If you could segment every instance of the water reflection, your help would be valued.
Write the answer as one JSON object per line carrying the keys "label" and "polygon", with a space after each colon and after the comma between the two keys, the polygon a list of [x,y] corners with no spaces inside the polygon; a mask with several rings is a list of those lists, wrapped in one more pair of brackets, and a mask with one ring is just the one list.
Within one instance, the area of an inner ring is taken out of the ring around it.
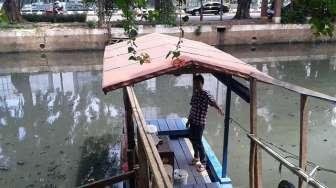
{"label": "water reflection", "polygon": [[[17,73],[0,75],[0,187],[23,187],[33,184],[37,187],[53,184],[62,187],[69,187],[113,174],[118,172],[119,143],[119,139],[124,114],[121,91],[117,90],[105,96],[101,91],[101,71],[87,71],[85,72],[65,72]],[[260,128],[260,136],[282,147],[291,152],[298,154],[299,130],[299,96],[288,91],[260,83],[258,87],[258,124]],[[140,104],[147,119],[162,118],[184,117],[188,115],[189,109],[189,103],[192,93],[192,75],[183,75],[181,76],[164,76],[136,84],[135,91],[139,99]],[[322,60],[300,61],[276,61],[252,64],[260,70],[280,79],[335,96],[336,66],[334,57]],[[336,142],[333,137],[336,132],[336,106],[310,98],[309,139],[309,159],[323,166],[335,169],[334,160]],[[239,127],[232,125],[230,131],[229,154],[229,171],[236,187],[245,187],[248,183],[248,168],[249,142],[244,132]],[[204,133],[219,159],[221,159],[223,134],[223,120],[214,110],[210,110],[207,127]],[[278,173],[278,164],[264,153],[263,167],[264,173],[264,186],[269,187],[276,187],[276,183],[283,178],[289,179],[293,182],[298,182],[291,173],[287,172]],[[233,93],[232,100],[232,117],[244,127],[248,129],[249,115],[249,109],[248,104]],[[205,87],[216,99],[223,108],[225,103],[226,87],[210,75],[205,75]],[[334,176],[326,173],[318,177],[328,185],[336,184]],[[243,84],[247,84],[245,80],[240,80]],[[114,168],[104,168],[111,165]],[[104,155],[90,155],[101,153]]]}
{"label": "water reflection", "polygon": [[[87,72],[65,72],[55,73],[49,72],[29,74],[23,73],[15,73],[7,75],[0,75],[0,155],[0,187],[15,187],[55,185],[62,187],[73,187],[77,183],[73,178],[79,170],[79,162],[83,151],[80,147],[84,147],[88,139],[95,140],[106,134],[110,135],[108,140],[104,142],[109,148],[107,158],[118,157],[115,152],[118,145],[123,121],[121,96],[119,91],[106,96],[101,91],[101,71]],[[118,173],[118,167],[108,173]],[[81,171],[82,175],[89,172]],[[119,165],[113,163],[114,167]]]}

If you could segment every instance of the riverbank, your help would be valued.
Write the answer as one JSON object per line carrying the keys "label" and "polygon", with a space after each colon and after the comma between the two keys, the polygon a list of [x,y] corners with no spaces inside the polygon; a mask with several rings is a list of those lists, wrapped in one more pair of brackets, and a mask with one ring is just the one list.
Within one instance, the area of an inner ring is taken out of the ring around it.
{"label": "riverbank", "polygon": [[[98,71],[102,70],[103,55],[104,51],[102,50],[83,50],[79,51],[70,51],[48,52],[32,52],[12,53],[8,53],[5,55],[0,55],[0,74],[23,73],[52,72],[86,71],[98,70]],[[314,61],[331,60],[330,64],[336,67],[336,59],[334,43],[300,43],[292,44],[284,43],[282,44],[252,45],[237,45],[219,46],[220,49],[250,64],[260,64],[274,62],[293,62],[300,61],[307,62]]]}
{"label": "riverbank", "polygon": [[[89,50],[103,50],[107,42],[107,33],[106,29],[91,29],[81,25],[74,26],[64,25],[60,26],[51,24],[37,25],[31,28],[9,29],[0,30],[0,53],[19,52],[36,51],[34,52],[45,51]],[[251,24],[247,23],[242,25],[218,24],[209,24],[200,26],[194,25],[184,26],[185,34],[185,38],[200,41],[212,45],[251,45],[277,43],[312,42],[327,41],[335,41],[335,38],[323,37],[316,38],[310,29],[310,25],[288,24]],[[167,27],[159,25],[155,26],[139,26],[139,34],[142,35],[155,32],[173,35],[179,35],[179,31],[178,27]],[[112,38],[125,38],[124,31],[121,27],[112,27]]]}

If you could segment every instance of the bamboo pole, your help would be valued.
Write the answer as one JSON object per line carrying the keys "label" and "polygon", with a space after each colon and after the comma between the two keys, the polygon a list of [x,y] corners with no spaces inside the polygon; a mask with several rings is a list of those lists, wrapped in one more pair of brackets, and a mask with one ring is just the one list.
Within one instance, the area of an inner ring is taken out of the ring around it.
{"label": "bamboo pole", "polygon": [[[249,187],[252,188],[261,188],[262,186],[262,182],[261,177],[262,179],[261,166],[261,153],[260,149],[255,142],[251,140],[250,148],[249,167]],[[257,82],[255,78],[251,78],[250,83],[250,134],[257,135],[257,97],[256,82]]]}
{"label": "bamboo pole", "polygon": [[[173,187],[172,183],[168,177],[156,147],[153,141],[151,136],[146,134],[145,129],[146,122],[143,116],[143,114],[139,104],[132,87],[127,86],[126,88],[130,101],[131,107],[132,105],[133,115],[134,119],[137,124],[138,142],[141,145],[137,147],[142,149],[143,147],[144,151],[143,153],[147,160],[151,172],[151,176],[154,181],[153,182],[153,187],[166,188],[171,188]],[[139,178],[143,178],[145,177],[141,177]]]}
{"label": "bamboo pole", "polygon": [[[127,154],[128,166],[129,170],[133,170],[134,166],[134,154],[135,142],[134,129],[134,125],[132,117],[132,108],[130,103],[129,96],[125,87],[123,89],[123,96],[125,112],[125,120],[127,136]],[[135,182],[134,178],[129,180],[130,184],[130,188],[135,187]]]}
{"label": "bamboo pole", "polygon": [[[305,171],[303,172],[307,172],[307,162],[308,136],[308,104],[307,95],[300,95],[300,148],[299,163],[299,167]],[[298,188],[302,188],[305,187],[305,184],[302,178],[299,178],[298,187]]]}

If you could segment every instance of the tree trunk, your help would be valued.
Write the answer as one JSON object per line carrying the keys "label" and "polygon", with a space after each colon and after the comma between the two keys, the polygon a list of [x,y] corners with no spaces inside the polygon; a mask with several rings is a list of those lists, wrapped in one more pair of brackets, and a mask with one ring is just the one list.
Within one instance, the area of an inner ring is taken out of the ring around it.
{"label": "tree trunk", "polygon": [[159,11],[161,6],[161,1],[159,0],[154,0],[154,9],[157,11]]}
{"label": "tree trunk", "polygon": [[250,18],[250,8],[251,0],[238,0],[238,5],[236,14],[234,18],[235,19],[246,19]]}
{"label": "tree trunk", "polygon": [[98,14],[97,12],[98,16],[98,27],[102,27],[105,22],[104,6],[104,0],[98,0],[97,2]]}
{"label": "tree trunk", "polygon": [[5,0],[3,5],[3,9],[6,15],[7,16],[10,23],[16,23],[22,21],[22,18],[20,12],[19,5],[18,7],[18,2],[15,0]]}
{"label": "tree trunk", "polygon": [[263,18],[267,18],[267,14],[268,4],[268,0],[262,0],[261,5],[261,17]]}

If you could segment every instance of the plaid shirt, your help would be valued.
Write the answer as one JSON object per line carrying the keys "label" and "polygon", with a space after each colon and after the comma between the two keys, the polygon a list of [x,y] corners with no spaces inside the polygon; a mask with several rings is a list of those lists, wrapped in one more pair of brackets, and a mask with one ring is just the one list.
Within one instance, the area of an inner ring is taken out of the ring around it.
{"label": "plaid shirt", "polygon": [[202,91],[195,92],[192,97],[191,100],[190,104],[191,106],[190,113],[188,119],[189,119],[189,123],[195,125],[199,126],[203,126],[206,124],[206,120],[208,108],[209,104],[210,106],[214,106],[217,104],[216,103],[213,97],[209,92],[205,90],[200,90]]}

